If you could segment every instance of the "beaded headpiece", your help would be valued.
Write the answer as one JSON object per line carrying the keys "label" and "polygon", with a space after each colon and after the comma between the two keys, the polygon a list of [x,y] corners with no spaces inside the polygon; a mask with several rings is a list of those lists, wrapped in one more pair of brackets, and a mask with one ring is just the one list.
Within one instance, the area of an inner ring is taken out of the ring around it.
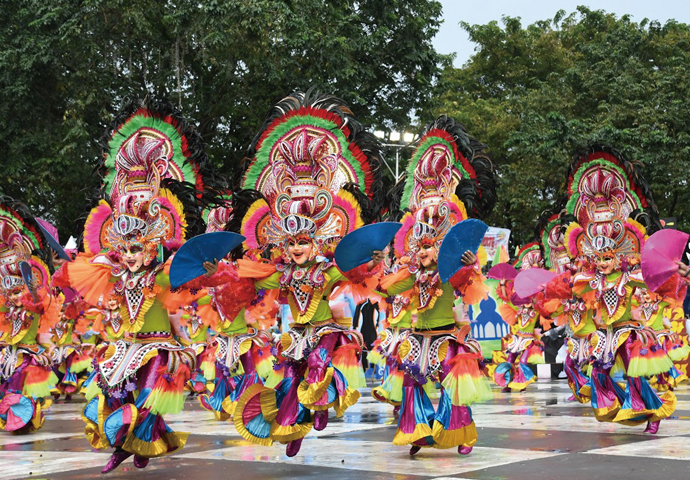
{"label": "beaded headpiece", "polygon": [[251,160],[243,176],[241,187],[258,191],[264,197],[251,205],[242,221],[242,232],[247,239],[245,243],[247,248],[254,249],[269,245],[285,249],[290,240],[306,239],[314,245],[312,256],[325,254],[324,248],[363,224],[361,216],[380,202],[379,154],[375,138],[366,132],[343,101],[334,97],[310,92],[291,94],[273,108],[249,151]]}
{"label": "beaded headpiece", "polygon": [[613,150],[606,148],[598,149],[594,148],[575,158],[571,165],[568,181],[568,193],[570,197],[565,210],[578,220],[569,225],[564,235],[564,242],[571,257],[583,256],[592,259],[605,254],[612,254],[618,266],[622,260],[639,256],[642,245],[648,233],[659,227],[658,214],[648,187],[638,172],[637,167]]}
{"label": "beaded headpiece", "polygon": [[495,200],[494,174],[492,164],[484,152],[484,146],[468,135],[463,126],[446,116],[442,116],[426,127],[408,165],[400,206],[406,213],[402,218],[403,225],[396,235],[394,246],[398,257],[408,256],[411,260],[410,269],[418,268],[417,254],[423,245],[434,245],[438,248],[449,229],[457,223],[471,216],[479,216],[490,211]]}

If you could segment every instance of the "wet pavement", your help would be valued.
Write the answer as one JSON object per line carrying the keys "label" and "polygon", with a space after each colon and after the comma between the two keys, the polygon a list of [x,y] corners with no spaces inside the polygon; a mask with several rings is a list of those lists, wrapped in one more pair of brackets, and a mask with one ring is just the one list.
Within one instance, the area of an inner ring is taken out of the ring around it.
{"label": "wet pavement", "polygon": [[414,457],[408,456],[408,448],[393,446],[390,442],[396,430],[392,407],[375,402],[366,389],[358,404],[348,410],[342,419],[333,418],[323,432],[312,431],[305,440],[300,453],[294,459],[284,456],[284,446],[262,447],[251,445],[239,436],[230,422],[218,422],[192,398],[188,397],[183,414],[165,417],[174,430],[191,432],[187,446],[177,454],[152,460],[145,470],[137,470],[129,460],[107,476],[99,475],[110,454],[91,449],[82,434],[81,401],[57,402],[48,412],[45,425],[38,433],[18,437],[0,431],[0,479],[23,478],[77,480],[100,477],[113,479],[282,480],[302,479],[447,480],[475,479],[486,480],[575,480],[602,478],[609,480],[659,479],[668,480],[690,480],[690,387],[684,386],[677,390],[678,408],[673,418],[663,421],[659,433],[653,437],[643,433],[644,425],[637,427],[597,423],[589,407],[568,401],[570,392],[564,380],[538,381],[522,394],[505,394],[495,389],[495,400],[472,408],[480,439],[469,457],[460,457],[455,450],[424,449]]}

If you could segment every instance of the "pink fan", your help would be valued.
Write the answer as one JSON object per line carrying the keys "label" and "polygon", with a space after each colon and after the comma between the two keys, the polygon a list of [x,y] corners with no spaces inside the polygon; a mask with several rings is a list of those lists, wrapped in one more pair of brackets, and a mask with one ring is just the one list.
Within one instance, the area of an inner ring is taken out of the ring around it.
{"label": "pink fan", "polygon": [[529,268],[518,273],[515,279],[514,288],[516,294],[524,300],[533,296],[544,289],[545,285],[557,275],[555,272],[539,268]]}
{"label": "pink fan", "polygon": [[690,239],[690,235],[680,231],[672,229],[663,229],[650,236],[646,242],[642,250],[641,263],[643,278],[649,289],[655,291],[678,271],[678,262],[682,262],[686,264],[690,264],[690,251],[688,243]]}
{"label": "pink fan", "polygon": [[501,263],[492,267],[487,273],[487,277],[498,280],[511,280],[515,278],[518,274],[516,269],[511,265],[507,263]]}

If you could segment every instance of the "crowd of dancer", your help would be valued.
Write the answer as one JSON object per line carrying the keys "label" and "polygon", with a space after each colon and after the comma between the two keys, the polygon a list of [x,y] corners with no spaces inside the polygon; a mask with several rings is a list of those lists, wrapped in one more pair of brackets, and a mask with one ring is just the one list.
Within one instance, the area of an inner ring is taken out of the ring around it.
{"label": "crowd of dancer", "polygon": [[[485,147],[450,117],[441,116],[423,128],[403,179],[388,193],[382,187],[380,146],[341,99],[313,91],[292,93],[272,108],[254,139],[234,181],[227,181],[211,166],[195,128],[166,101],[130,102],[113,121],[104,137],[100,197],[85,219],[77,250],[62,249],[57,231],[15,199],[0,196],[0,427],[7,432],[28,433],[40,429],[53,399],[84,394],[85,435],[93,448],[113,450],[105,474],[131,456],[136,467],[184,447],[188,434],[171,430],[163,416],[182,411],[187,395],[196,394],[200,405],[247,440],[260,445],[285,444],[287,456],[297,455],[308,432],[327,428],[330,410],[338,417],[357,402],[366,383],[362,366],[365,342],[352,323],[355,304],[376,303],[383,319],[378,338],[365,357],[384,371],[381,383],[371,390],[375,399],[390,404],[399,418],[392,444],[409,446],[411,456],[424,447],[455,448],[462,456],[470,453],[478,437],[470,406],[492,398],[491,379],[506,392],[520,392],[536,379],[530,364],[544,363],[543,331],[566,331],[568,354],[563,365],[575,401],[590,403],[598,420],[646,426],[650,434],[675,410],[674,386],[687,379],[688,341],[680,327],[689,267],[681,261],[650,289],[642,269],[644,242],[661,227],[652,195],[637,166],[609,147],[593,147],[576,155],[567,174],[567,198],[537,222],[537,240],[521,249],[513,265],[488,266],[480,247],[467,239],[494,206],[496,175]],[[496,280],[499,311],[511,330],[490,365],[471,333],[469,310],[491,292],[486,276]]]}

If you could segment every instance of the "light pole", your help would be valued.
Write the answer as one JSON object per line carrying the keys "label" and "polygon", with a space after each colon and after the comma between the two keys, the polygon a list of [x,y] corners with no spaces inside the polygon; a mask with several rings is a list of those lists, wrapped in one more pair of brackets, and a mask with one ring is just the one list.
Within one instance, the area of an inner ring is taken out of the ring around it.
{"label": "light pole", "polygon": [[389,143],[381,143],[381,146],[387,147],[395,149],[395,173],[391,168],[385,158],[383,159],[386,166],[394,177],[397,184],[401,176],[399,163],[400,159],[400,152],[402,149],[410,147],[415,140],[415,136],[413,133],[407,132],[402,133],[394,130],[387,134],[382,131],[378,130],[373,133],[379,140],[386,141],[386,138]]}

